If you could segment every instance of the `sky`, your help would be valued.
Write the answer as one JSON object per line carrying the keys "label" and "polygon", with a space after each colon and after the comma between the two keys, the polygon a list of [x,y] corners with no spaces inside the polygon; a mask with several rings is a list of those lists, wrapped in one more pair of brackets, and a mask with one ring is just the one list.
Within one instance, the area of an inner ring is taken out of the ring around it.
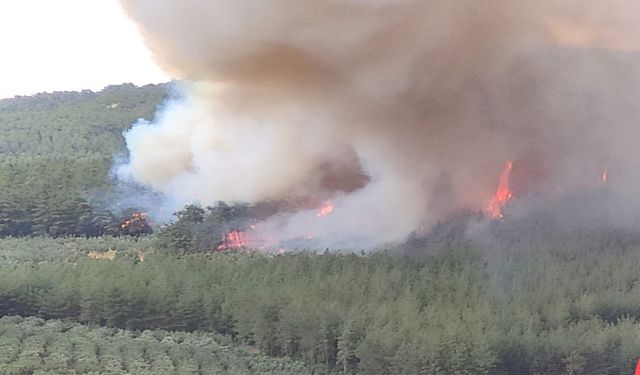
{"label": "sky", "polygon": [[135,26],[123,13],[118,0],[0,0],[0,98],[34,94],[40,92],[89,90],[98,91],[108,85],[129,82],[139,85],[163,82],[171,80],[154,62]]}

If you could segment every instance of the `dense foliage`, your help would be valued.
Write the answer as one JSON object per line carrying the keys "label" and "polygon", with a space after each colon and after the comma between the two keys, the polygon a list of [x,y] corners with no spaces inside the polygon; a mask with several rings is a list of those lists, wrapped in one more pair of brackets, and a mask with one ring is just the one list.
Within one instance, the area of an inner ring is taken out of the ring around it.
{"label": "dense foliage", "polygon": [[[178,374],[322,374],[330,371],[364,374],[629,374],[640,352],[640,235],[612,230],[601,221],[582,231],[552,217],[530,217],[523,221],[495,222],[471,243],[464,234],[473,215],[465,214],[436,226],[430,235],[385,252],[355,254],[299,252],[275,255],[246,251],[213,252],[228,230],[241,230],[278,209],[268,204],[252,206],[218,204],[212,207],[187,206],[154,236],[121,238],[103,235],[150,233],[143,215],[130,211],[114,212],[112,206],[126,208],[123,196],[138,196],[137,186],[113,185],[108,175],[115,158],[126,155],[122,132],[139,118],[150,118],[167,93],[165,85],[138,87],[121,85],[94,92],[43,94],[0,101],[0,238],[0,263],[0,322],[0,374],[93,373]],[[268,359],[248,352],[257,350],[276,358]]]}
{"label": "dense foliage", "polygon": [[[640,289],[637,282],[640,254],[637,247],[594,247],[541,249],[533,256],[519,251],[516,243],[501,258],[464,245],[446,248],[421,258],[376,253],[371,255],[294,253],[277,256],[235,252],[173,257],[152,253],[152,241],[121,241],[118,246],[128,249],[111,261],[92,260],[82,256],[89,249],[45,239],[1,241],[0,247],[29,253],[31,248],[43,248],[45,243],[64,258],[33,262],[40,255],[0,264],[0,312],[4,315],[25,315],[59,319],[68,318],[85,323],[136,330],[155,329],[216,332],[230,336],[273,356],[294,358],[348,372],[371,374],[629,374],[640,349]],[[137,246],[148,254],[143,261],[133,255]],[[65,246],[74,249],[76,257],[59,249]]]}
{"label": "dense foliage", "polygon": [[119,202],[104,202],[101,198],[115,194],[116,189],[109,177],[115,158],[126,156],[126,150],[122,133],[140,118],[150,119],[158,106],[167,94],[166,85],[149,85],[141,88],[127,84],[105,88],[102,92],[63,92],[0,100],[0,211],[0,236],[44,235],[48,236],[117,234],[119,224],[122,219],[120,213],[113,209]]}
{"label": "dense foliage", "polygon": [[148,237],[135,238],[103,236],[90,238],[65,237],[53,238],[31,238],[27,237],[13,238],[5,238],[0,241],[0,267],[29,264],[34,263],[56,262],[73,263],[87,259],[89,253],[103,253],[114,250],[118,258],[133,258],[141,254],[153,254],[153,241]]}
{"label": "dense foliage", "polygon": [[86,327],[79,324],[54,320],[46,321],[36,318],[4,317],[0,319],[0,374],[99,374],[166,375],[170,374],[193,375],[199,374],[242,375],[250,373],[288,375],[321,374],[297,362],[268,358],[231,345],[229,339],[216,334],[155,331],[131,332],[115,329]]}
{"label": "dense foliage", "polygon": [[174,214],[175,219],[162,227],[158,234],[156,242],[157,246],[171,253],[197,253],[210,252],[217,249],[225,233],[231,230],[244,230],[257,220],[263,215],[267,216],[271,211],[268,205],[251,205],[241,204],[229,205],[219,201],[217,205],[203,208],[195,205],[188,205]]}

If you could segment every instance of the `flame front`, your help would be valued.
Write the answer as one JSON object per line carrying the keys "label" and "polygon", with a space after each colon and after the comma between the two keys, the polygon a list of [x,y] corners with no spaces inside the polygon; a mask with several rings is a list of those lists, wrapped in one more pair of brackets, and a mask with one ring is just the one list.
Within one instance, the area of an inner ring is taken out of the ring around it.
{"label": "flame front", "polygon": [[513,161],[507,161],[499,181],[498,187],[492,199],[485,208],[485,213],[493,219],[499,219],[503,218],[503,207],[513,198],[513,194],[510,188],[509,182],[511,173],[513,166]]}
{"label": "flame front", "polygon": [[237,249],[244,248],[248,247],[248,240],[245,232],[238,230],[232,230],[226,233],[225,233],[221,242],[217,247],[217,251],[223,251],[233,249]]}
{"label": "flame front", "polygon": [[146,221],[148,217],[148,214],[144,212],[134,212],[129,219],[125,220],[120,226],[120,228],[124,230],[128,228],[134,223],[142,221]]}
{"label": "flame front", "polygon": [[[264,250],[273,249],[282,245],[281,241],[298,240],[313,240],[318,236],[313,233],[308,233],[302,236],[293,236],[289,238],[278,240],[270,236],[268,227],[266,231],[261,223],[254,223],[242,229],[233,229],[223,234],[221,239],[215,247],[216,251],[223,251],[239,249],[244,249],[252,251],[257,250]],[[335,204],[330,200],[326,200],[322,204],[315,212],[315,217],[321,219],[331,214],[335,208]],[[278,253],[285,251],[282,247],[278,251]]]}
{"label": "flame front", "polygon": [[328,200],[323,203],[323,204],[318,210],[316,214],[316,217],[325,217],[333,212],[335,206],[332,201]]}

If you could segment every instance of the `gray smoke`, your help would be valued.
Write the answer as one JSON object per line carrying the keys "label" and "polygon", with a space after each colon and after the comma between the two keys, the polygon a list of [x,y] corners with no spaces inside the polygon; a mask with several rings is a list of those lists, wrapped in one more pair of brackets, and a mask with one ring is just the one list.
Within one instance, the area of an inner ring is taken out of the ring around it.
{"label": "gray smoke", "polygon": [[[560,194],[597,187],[602,171],[609,170],[610,186],[605,195],[612,207],[631,207],[640,189],[637,173],[640,162],[640,55],[640,3],[623,0],[600,1],[440,0],[324,0],[307,3],[295,0],[121,0],[125,10],[138,24],[158,62],[183,83],[183,99],[170,104],[153,124],[140,124],[126,135],[131,159],[126,171],[139,181],[165,193],[180,203],[298,201],[298,212],[282,213],[260,227],[281,239],[313,235],[325,245],[368,246],[405,239],[413,231],[429,227],[436,221],[460,209],[482,209],[494,192],[505,161],[514,160],[514,189],[521,194]],[[317,218],[315,208],[330,198],[336,207],[329,216]]]}

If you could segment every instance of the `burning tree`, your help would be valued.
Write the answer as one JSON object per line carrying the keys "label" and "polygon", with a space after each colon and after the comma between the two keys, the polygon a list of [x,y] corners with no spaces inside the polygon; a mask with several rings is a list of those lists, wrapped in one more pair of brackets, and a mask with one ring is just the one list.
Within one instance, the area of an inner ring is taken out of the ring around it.
{"label": "burning tree", "polygon": [[244,248],[248,247],[249,243],[246,233],[243,231],[234,229],[224,234],[220,243],[216,246],[216,250],[221,251],[236,249]]}
{"label": "burning tree", "polygon": [[507,161],[500,178],[496,192],[485,208],[485,211],[488,216],[493,219],[499,219],[503,218],[503,207],[514,197],[510,187],[510,177],[513,167],[513,161]]}
{"label": "burning tree", "polygon": [[217,205],[204,208],[194,205],[188,205],[178,212],[174,213],[175,221],[171,222],[162,228],[158,236],[160,246],[166,249],[177,249],[184,252],[204,252],[244,247],[247,245],[244,235],[244,230],[250,226],[251,207],[242,204],[230,205],[219,203]]}
{"label": "burning tree", "polygon": [[119,233],[122,234],[134,236],[153,233],[153,230],[151,226],[148,221],[148,214],[144,212],[138,211],[134,211],[121,223],[119,229]]}

